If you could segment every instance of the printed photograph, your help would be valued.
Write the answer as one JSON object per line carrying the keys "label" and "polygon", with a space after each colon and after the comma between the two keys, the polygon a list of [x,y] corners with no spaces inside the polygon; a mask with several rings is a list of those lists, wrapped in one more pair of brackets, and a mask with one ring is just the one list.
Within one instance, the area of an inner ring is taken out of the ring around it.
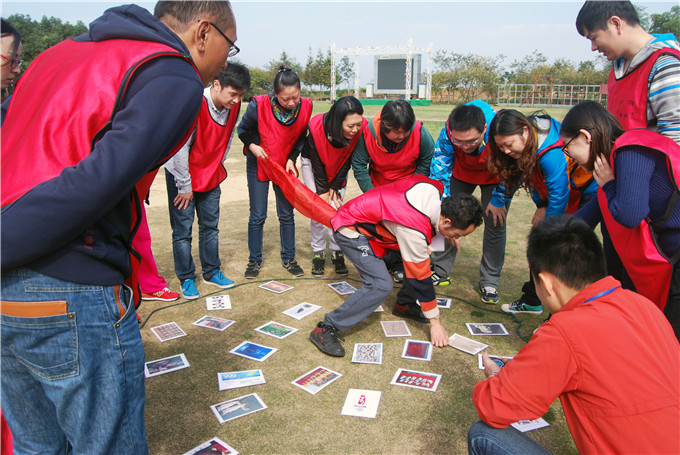
{"label": "printed photograph", "polygon": [[233,354],[253,360],[262,362],[268,358],[278,350],[278,349],[257,344],[246,341],[244,341],[230,351],[229,352]]}
{"label": "printed photograph", "polygon": [[382,362],[383,343],[355,343],[353,352],[352,362],[356,363],[379,364],[383,363]]}
{"label": "printed photograph", "polygon": [[181,337],[186,336],[186,334],[175,322],[172,322],[151,328],[152,333],[162,342],[163,342]]}
{"label": "printed photograph", "polygon": [[283,315],[284,314],[298,320],[300,320],[312,313],[320,309],[320,306],[305,302],[303,302],[287,310],[283,311]]}
{"label": "printed photograph", "polygon": [[224,423],[231,420],[268,408],[256,393],[254,393],[231,400],[210,406],[214,413],[220,423]]}
{"label": "printed photograph", "polygon": [[282,339],[299,330],[273,321],[271,321],[255,329],[255,331],[277,338]]}
{"label": "printed photograph", "polygon": [[340,295],[346,295],[354,293],[357,289],[345,281],[334,283],[329,283],[328,286],[332,288],[334,290]]}
{"label": "printed photograph", "polygon": [[184,454],[182,455],[237,455],[240,453],[234,449],[223,441],[218,438],[214,438],[192,449]]}
{"label": "printed photograph", "polygon": [[489,347],[487,345],[465,337],[456,333],[455,333],[450,337],[449,346],[472,355],[476,355],[476,354]]}
{"label": "printed photograph", "polygon": [[147,378],[171,372],[186,368],[190,366],[184,354],[180,354],[160,359],[151,361],[145,363],[145,377]]}
{"label": "printed photograph", "polygon": [[437,306],[440,308],[448,309],[451,308],[452,299],[448,298],[436,298]]}
{"label": "printed photograph", "polygon": [[404,346],[402,354],[402,358],[427,361],[431,361],[432,353],[432,345],[430,342],[410,340],[406,340]]}
{"label": "printed photograph", "polygon": [[[514,357],[499,356],[495,355],[489,355],[489,358],[495,362],[495,363],[501,367],[503,367],[505,364],[502,359],[509,361]],[[482,354],[478,354],[478,367],[480,370],[484,370],[484,366],[483,361]]]}
{"label": "printed photograph", "polygon": [[442,376],[438,374],[416,371],[403,369],[399,368],[390,384],[394,385],[426,390],[433,392],[435,392],[438,386]]}
{"label": "printed photograph", "polygon": [[410,336],[412,335],[405,321],[381,321],[381,325],[383,329],[384,333],[386,337],[395,337]]}
{"label": "printed photograph", "polygon": [[502,323],[466,323],[466,327],[467,327],[471,335],[475,336],[478,335],[510,335]]}
{"label": "printed photograph", "polygon": [[294,385],[308,392],[313,395],[317,393],[324,388],[342,376],[343,375],[339,373],[321,366],[313,369],[291,382]]}
{"label": "printed photograph", "polygon": [[219,331],[223,331],[230,326],[235,323],[235,321],[221,318],[217,317],[207,316],[207,315],[192,323],[194,325],[211,329]]}
{"label": "printed photograph", "polygon": [[357,389],[349,389],[349,390],[341,411],[341,415],[369,418],[376,418],[382,392],[378,391]]}
{"label": "printed photograph", "polygon": [[214,296],[206,297],[206,302],[207,310],[221,310],[232,309],[231,303],[229,295],[220,295],[218,296]]}
{"label": "printed photograph", "polygon": [[271,281],[260,285],[259,287],[275,293],[282,293],[287,291],[293,289],[293,287],[276,281]]}
{"label": "printed photograph", "polygon": [[262,370],[243,370],[245,371],[240,371],[217,373],[218,379],[218,386],[220,391],[249,386],[266,383]]}

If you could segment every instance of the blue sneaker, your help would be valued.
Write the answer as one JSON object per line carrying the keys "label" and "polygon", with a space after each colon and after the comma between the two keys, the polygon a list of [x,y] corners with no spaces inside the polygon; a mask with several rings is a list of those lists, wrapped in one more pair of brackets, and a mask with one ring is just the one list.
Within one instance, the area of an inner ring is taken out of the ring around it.
{"label": "blue sneaker", "polygon": [[210,285],[216,286],[223,289],[227,289],[233,287],[235,284],[235,282],[225,277],[220,270],[216,270],[211,278],[207,280],[203,277],[203,282]]}
{"label": "blue sneaker", "polygon": [[501,305],[501,310],[507,313],[523,313],[540,315],[543,311],[542,305],[533,306],[527,304],[520,299],[517,299],[509,304],[505,304]]}
{"label": "blue sneaker", "polygon": [[181,292],[182,296],[186,299],[197,299],[199,296],[199,294],[193,279],[186,279],[182,284],[181,288]]}

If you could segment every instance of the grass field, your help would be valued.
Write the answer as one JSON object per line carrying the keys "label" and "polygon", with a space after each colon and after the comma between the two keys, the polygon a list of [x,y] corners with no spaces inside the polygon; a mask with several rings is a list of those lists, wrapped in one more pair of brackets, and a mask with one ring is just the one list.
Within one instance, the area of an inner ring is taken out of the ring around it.
{"label": "grass field", "polygon": [[[327,357],[308,341],[308,334],[325,313],[332,310],[345,300],[326,285],[343,279],[358,287],[360,278],[351,264],[349,278],[337,278],[328,268],[325,278],[311,278],[311,255],[308,219],[296,214],[297,259],[307,274],[295,280],[281,267],[278,225],[271,191],[269,217],[265,225],[263,269],[257,282],[242,279],[248,257],[247,242],[248,199],[242,143],[235,138],[226,163],[230,175],[222,185],[220,229],[220,253],[223,273],[237,282],[236,288],[221,292],[196,280],[201,297],[195,301],[144,302],[139,310],[147,361],[184,353],[191,367],[147,379],[146,430],[152,454],[180,454],[213,437],[219,437],[242,453],[310,454],[315,453],[354,454],[462,454],[467,453],[466,430],[478,419],[471,400],[472,387],[485,376],[477,367],[477,358],[449,347],[435,350],[431,362],[402,359],[401,354],[405,338],[386,338],[378,321],[398,319],[390,313],[398,287],[384,304],[385,312],[375,313],[344,334],[347,358]],[[442,320],[449,333],[468,335],[465,322],[502,322],[510,332],[510,337],[478,337],[492,354],[514,355],[546,316],[508,315],[495,306],[481,304],[477,294],[482,228],[463,240],[463,252],[458,255],[451,286],[435,288],[441,297],[454,298],[451,309],[442,309]],[[530,198],[523,192],[513,201],[508,218],[506,260],[500,283],[501,304],[517,298],[528,273],[525,256],[526,238],[534,208]],[[174,291],[180,288],[174,273],[165,184],[162,171],[155,181],[147,210],[158,268]],[[555,454],[576,454],[560,405],[557,401],[545,417],[552,426],[532,432],[531,436]],[[220,425],[208,406],[256,392],[269,408]],[[383,391],[376,419],[341,416],[340,412],[349,388]],[[441,382],[436,393],[389,385],[398,367],[441,374]],[[237,322],[222,332],[191,325],[207,313],[205,296],[230,294],[233,309],[209,312]],[[267,384],[219,392],[216,373],[262,368]],[[320,365],[341,373],[342,377],[313,396],[289,382]],[[383,365],[351,364],[351,353],[355,342],[383,343]],[[261,363],[227,353],[245,339],[279,349],[273,356]],[[452,107],[438,105],[415,108],[435,140]],[[272,320],[300,329],[282,341],[256,332],[254,328]],[[180,325],[188,336],[160,343],[149,328],[173,321]],[[323,309],[297,322],[281,312],[303,301],[320,305]],[[274,279],[290,284],[294,289],[280,295],[258,288],[260,283]],[[414,340],[429,340],[429,330],[425,324],[407,321]],[[348,198],[360,194],[355,179],[349,177]],[[194,237],[194,258],[199,270],[197,228]],[[325,112],[330,104],[316,102],[314,113]],[[567,111],[554,109],[550,113],[560,120]],[[379,107],[367,106],[365,116],[372,116]]]}

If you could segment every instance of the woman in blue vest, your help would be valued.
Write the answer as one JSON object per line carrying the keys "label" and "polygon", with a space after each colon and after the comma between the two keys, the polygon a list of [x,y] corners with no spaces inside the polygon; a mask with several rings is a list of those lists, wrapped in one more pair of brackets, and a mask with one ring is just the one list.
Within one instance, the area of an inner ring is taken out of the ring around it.
{"label": "woman in blue vest", "polygon": [[[239,137],[244,144],[244,152],[247,162],[247,176],[250,204],[250,213],[248,225],[248,237],[249,259],[244,278],[253,279],[259,275],[262,261],[263,229],[266,220],[270,178],[268,174],[266,159],[276,162],[290,173],[297,175],[295,162],[303,147],[307,128],[312,110],[312,103],[309,99],[300,97],[300,80],[297,74],[288,68],[281,67],[273,80],[273,93],[256,96],[251,99],[244,115],[237,128]],[[295,260],[295,230],[293,206],[286,198],[278,185],[274,184],[273,187],[276,198],[277,213],[280,225],[281,255],[284,268],[294,276],[301,276],[305,273]]]}
{"label": "woman in blue vest", "polygon": [[[363,106],[354,96],[346,96],[335,102],[326,114],[318,114],[311,119],[307,138],[301,158],[303,180],[308,187],[336,207],[343,203],[347,182],[347,175],[351,166],[351,157],[363,129],[367,123],[363,116]],[[332,231],[321,224],[312,220],[310,230],[313,255],[312,262],[312,276],[323,276],[325,267],[326,234],[328,231],[328,241],[332,254],[332,261],[337,275],[348,275],[343,255],[333,236]]]}
{"label": "woman in blue vest", "polygon": [[[570,197],[569,175],[567,171],[567,159],[562,149],[562,142],[559,134],[560,123],[546,114],[535,114],[528,117],[516,110],[506,109],[499,111],[489,127],[490,166],[493,171],[500,175],[508,196],[512,195],[518,188],[523,187],[529,191],[536,206],[536,210],[531,221],[532,227],[545,218],[565,215]],[[503,311],[513,313],[541,314],[543,310],[542,304],[536,295],[533,280],[529,279],[522,288],[523,295],[518,299],[501,307]],[[583,200],[595,194],[597,185],[593,181],[582,194]]]}
{"label": "woman in blue vest", "polygon": [[[584,168],[591,171],[600,187],[597,198],[578,211],[577,215],[593,226],[603,220],[608,235],[636,291],[653,301],[665,314],[680,340],[680,206],[676,203],[680,173],[680,146],[671,139],[646,129],[635,129],[624,131],[619,120],[599,103],[587,101],[572,108],[564,119],[561,132],[565,144],[564,150]],[[608,266],[612,258],[607,256]]]}

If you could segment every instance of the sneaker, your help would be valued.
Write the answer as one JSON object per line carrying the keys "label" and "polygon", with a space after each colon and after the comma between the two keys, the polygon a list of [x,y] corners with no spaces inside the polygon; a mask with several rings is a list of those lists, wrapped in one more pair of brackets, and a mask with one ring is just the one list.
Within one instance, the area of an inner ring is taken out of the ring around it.
{"label": "sneaker", "polygon": [[434,286],[446,286],[450,285],[451,281],[450,277],[443,278],[436,274],[437,273],[432,273],[431,277]]}
{"label": "sneaker", "polygon": [[310,339],[320,350],[326,354],[337,357],[345,357],[345,350],[338,340],[346,341],[338,334],[336,328],[332,326],[326,326],[323,322],[319,322],[315,328],[310,334]]}
{"label": "sneaker", "polygon": [[244,276],[247,279],[254,279],[258,277],[261,267],[261,262],[257,261],[250,261],[247,265],[247,267]]}
{"label": "sneaker", "polygon": [[522,299],[518,299],[508,304],[504,304],[501,306],[501,310],[508,313],[521,313],[536,314],[540,315],[543,311],[542,305],[532,306],[525,303],[520,300]]}
{"label": "sneaker", "polygon": [[287,270],[294,276],[296,277],[303,276],[304,274],[303,270],[293,258],[289,260],[283,262],[283,267]]}
{"label": "sneaker", "polygon": [[404,271],[400,270],[393,270],[391,272],[394,282],[398,283],[402,283],[404,279]]}
{"label": "sneaker", "polygon": [[199,294],[193,279],[186,279],[182,284],[181,288],[181,292],[182,296],[186,299],[197,299],[199,296]]}
{"label": "sneaker", "polygon": [[313,276],[323,276],[325,272],[325,255],[322,251],[321,253],[314,253],[312,260],[312,270],[311,272]]}
{"label": "sneaker", "polygon": [[206,280],[204,276],[203,282],[210,285],[216,286],[223,289],[227,289],[233,287],[236,283],[232,280],[226,278],[220,270],[216,270],[213,275],[209,280]]}
{"label": "sneaker", "polygon": [[392,313],[393,315],[404,318],[412,319],[419,322],[428,323],[429,319],[424,315],[420,306],[416,303],[412,303],[403,305],[395,302]]}
{"label": "sneaker", "polygon": [[147,301],[173,301],[179,299],[179,293],[173,292],[169,288],[165,287],[165,288],[152,293],[141,293],[142,300]]}
{"label": "sneaker", "polygon": [[348,275],[348,269],[345,264],[344,258],[344,254],[339,251],[334,251],[332,255],[332,262],[334,266],[336,275],[344,276]]}
{"label": "sneaker", "polygon": [[478,289],[478,293],[480,294],[480,299],[482,303],[491,304],[497,304],[499,301],[499,296],[496,288],[489,286],[481,287],[481,285]]}

